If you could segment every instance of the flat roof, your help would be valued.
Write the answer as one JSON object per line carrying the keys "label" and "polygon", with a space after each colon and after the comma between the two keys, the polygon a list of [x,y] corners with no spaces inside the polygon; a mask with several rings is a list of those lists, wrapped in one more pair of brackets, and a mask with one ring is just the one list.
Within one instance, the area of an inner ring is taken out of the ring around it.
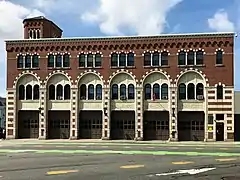
{"label": "flat roof", "polygon": [[55,41],[79,41],[83,40],[85,41],[104,40],[125,40],[144,39],[158,39],[177,38],[202,38],[221,37],[231,37],[235,35],[235,32],[210,32],[206,33],[193,33],[173,34],[168,34],[148,35],[144,35],[124,36],[108,36],[88,37],[72,37],[54,38],[50,38],[30,39],[11,39],[5,40],[6,43],[11,42],[11,43],[16,42],[16,43],[25,42],[30,42]]}

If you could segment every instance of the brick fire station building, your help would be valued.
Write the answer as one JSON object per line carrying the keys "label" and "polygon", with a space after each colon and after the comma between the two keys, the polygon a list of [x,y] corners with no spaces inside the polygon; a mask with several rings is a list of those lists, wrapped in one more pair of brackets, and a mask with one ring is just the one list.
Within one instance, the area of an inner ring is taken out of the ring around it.
{"label": "brick fire station building", "polygon": [[6,40],[7,62],[7,101],[6,126],[8,139],[22,138],[57,139],[121,139],[152,140],[193,141],[234,141],[234,72],[233,53],[234,33],[165,34],[167,35],[144,36],[69,38],[62,38],[62,30],[53,22],[43,17],[24,19],[24,40]]}

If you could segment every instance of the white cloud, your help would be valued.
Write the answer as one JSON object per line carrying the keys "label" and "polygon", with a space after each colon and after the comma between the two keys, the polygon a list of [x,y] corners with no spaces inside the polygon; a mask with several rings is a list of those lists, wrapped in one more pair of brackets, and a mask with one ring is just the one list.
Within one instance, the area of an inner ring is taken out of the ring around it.
{"label": "white cloud", "polygon": [[228,14],[225,10],[221,9],[222,10],[219,10],[215,13],[213,17],[208,19],[208,24],[210,29],[211,28],[213,30],[221,32],[233,32],[235,28],[234,27],[234,23],[229,20]]}
{"label": "white cloud", "polygon": [[155,34],[162,33],[166,24],[166,16],[169,11],[183,0],[100,0],[100,4],[99,4],[98,8],[93,11],[88,11],[84,13],[81,17],[82,20],[87,22],[98,23],[101,31],[106,34],[115,35],[121,35],[130,30],[132,31],[131,33],[142,35],[151,34]]}
{"label": "white cloud", "polygon": [[[7,39],[16,39],[23,38],[23,27],[22,23],[24,18],[28,17],[32,17],[42,15],[44,14],[42,13],[36,9],[29,9],[21,5],[15,4],[8,1],[0,1],[0,53],[0,61],[1,65],[0,73],[0,77],[5,77],[5,75],[6,69],[5,71],[6,63],[6,57],[4,40]],[[0,95],[4,95],[5,93],[6,86],[5,85],[5,81],[0,81]]]}

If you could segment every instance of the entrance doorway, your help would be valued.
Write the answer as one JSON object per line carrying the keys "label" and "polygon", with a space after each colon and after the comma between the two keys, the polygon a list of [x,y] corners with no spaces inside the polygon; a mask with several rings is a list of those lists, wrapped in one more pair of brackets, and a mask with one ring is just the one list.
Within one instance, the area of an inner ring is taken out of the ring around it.
{"label": "entrance doorway", "polygon": [[224,141],[224,123],[222,122],[217,122],[216,125],[216,141]]}

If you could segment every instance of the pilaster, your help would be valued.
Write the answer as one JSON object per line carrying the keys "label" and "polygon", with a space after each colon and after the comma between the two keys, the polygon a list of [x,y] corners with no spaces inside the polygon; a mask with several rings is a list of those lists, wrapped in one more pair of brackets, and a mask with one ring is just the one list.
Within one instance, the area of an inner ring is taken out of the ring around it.
{"label": "pilaster", "polygon": [[135,110],[135,140],[139,141],[143,140],[143,88],[141,86],[137,86],[135,93],[136,93],[135,104],[136,109]]}
{"label": "pilaster", "polygon": [[109,140],[111,138],[110,135],[111,132],[110,131],[111,111],[110,94],[110,88],[106,87],[104,87],[103,90],[103,119],[102,136],[102,140]]}
{"label": "pilaster", "polygon": [[6,139],[15,139],[17,138],[18,130],[17,111],[17,104],[16,97],[17,99],[16,93],[16,89],[9,89],[7,90],[6,105]]}
{"label": "pilaster", "polygon": [[78,132],[79,128],[78,125],[79,117],[78,119],[79,114],[78,107],[78,88],[74,86],[74,87],[71,88],[71,102],[70,100],[71,105],[70,120],[70,139],[77,139],[78,137]]}
{"label": "pilaster", "polygon": [[39,110],[39,139],[47,139],[48,133],[48,107],[47,102],[48,98],[47,97],[47,92],[46,88],[40,88],[40,94],[39,98],[40,103]]}
{"label": "pilaster", "polygon": [[169,127],[170,135],[169,134],[170,139],[168,140],[173,141],[178,141],[178,137],[177,122],[178,124],[177,117],[178,108],[177,103],[178,103],[177,100],[177,87],[175,86],[171,86],[170,89],[170,102],[171,104],[169,108],[171,109],[169,109],[169,113],[170,129]]}

